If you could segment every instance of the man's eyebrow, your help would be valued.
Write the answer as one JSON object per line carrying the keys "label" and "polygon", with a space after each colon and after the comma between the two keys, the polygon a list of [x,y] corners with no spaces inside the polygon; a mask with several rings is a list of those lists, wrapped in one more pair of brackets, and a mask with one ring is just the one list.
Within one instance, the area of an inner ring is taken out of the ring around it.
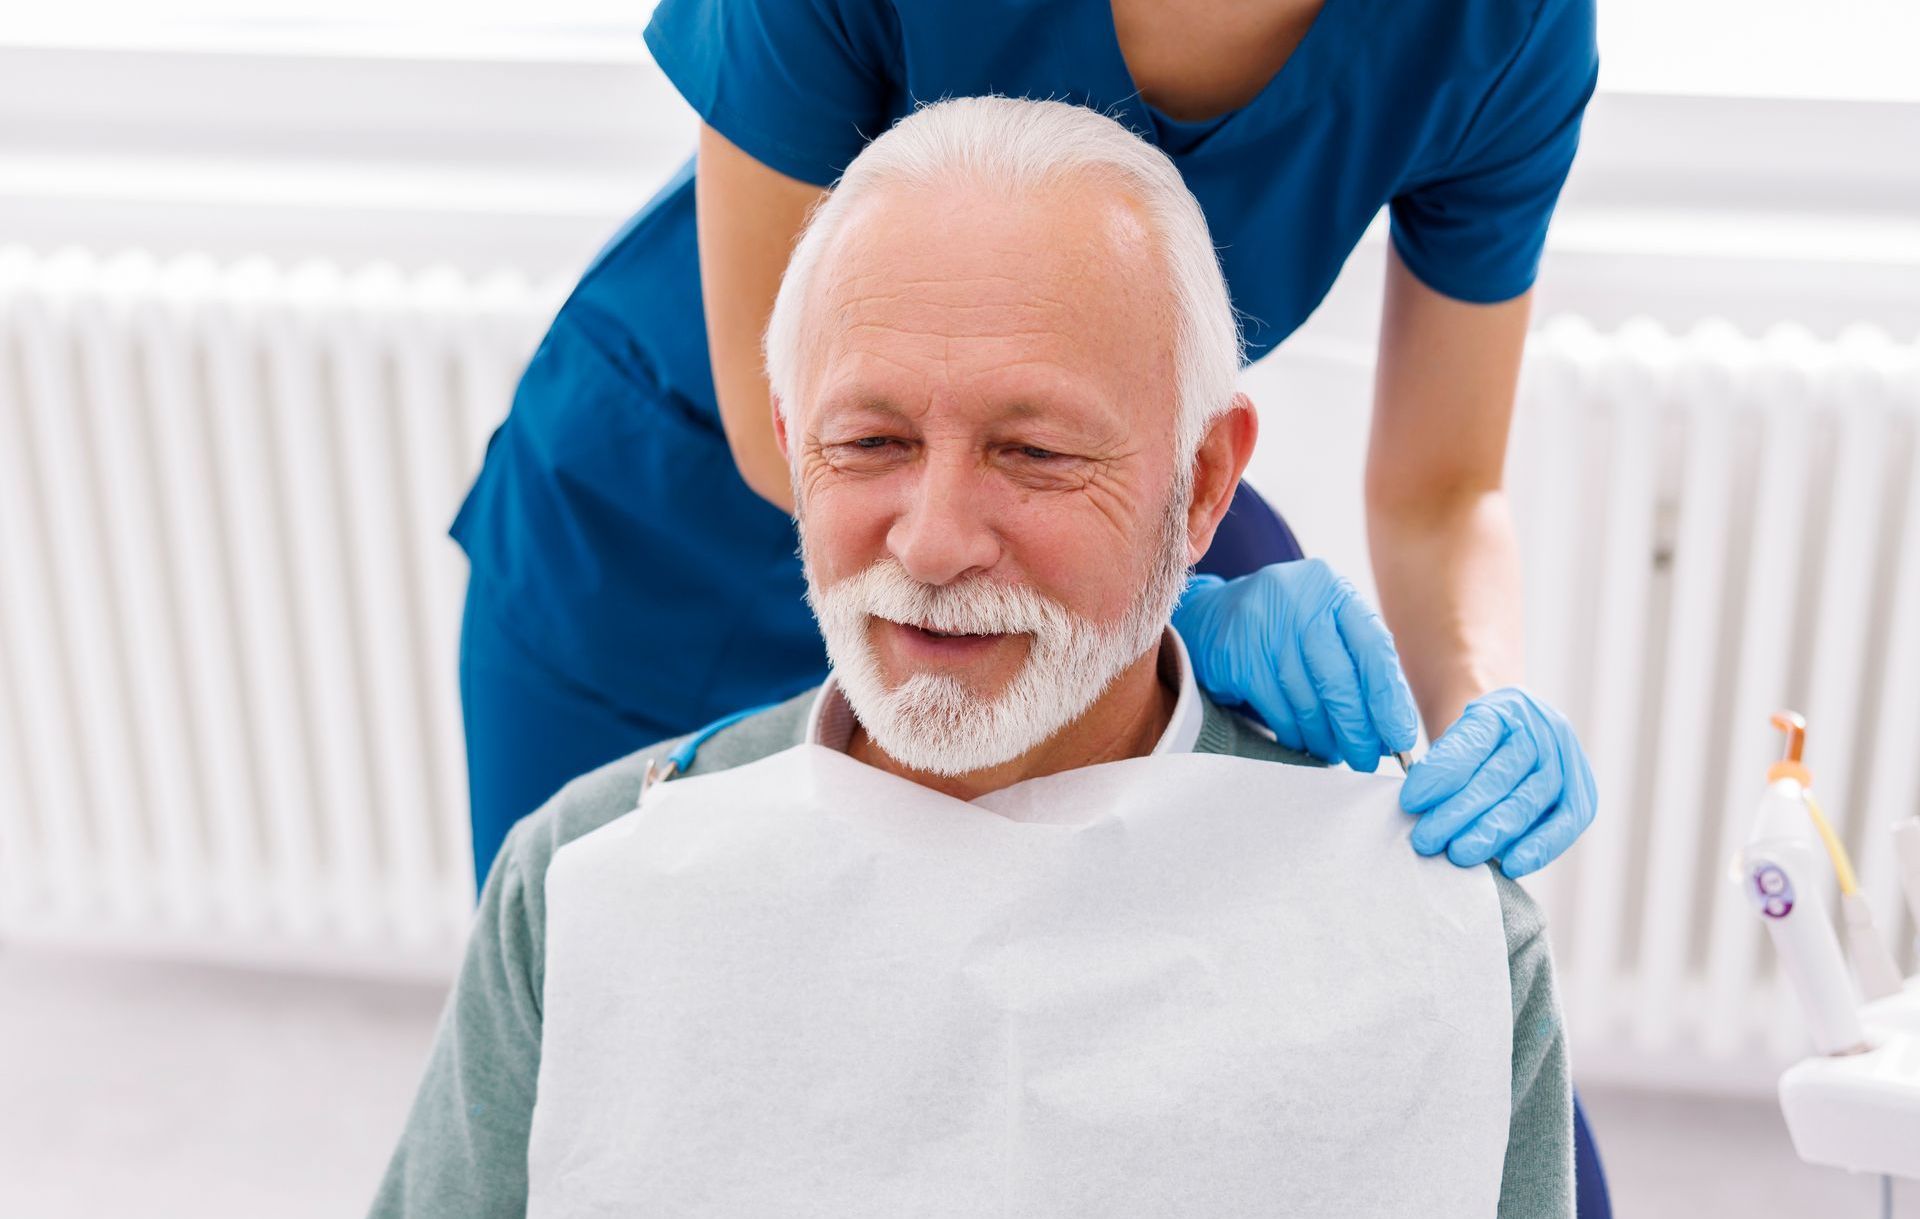
{"label": "man's eyebrow", "polygon": [[907,413],[889,400],[882,397],[863,394],[840,399],[828,398],[823,405],[822,414],[868,413],[882,415],[905,423],[910,419]]}
{"label": "man's eyebrow", "polygon": [[997,411],[995,418],[1000,422],[1029,420],[1041,417],[1059,419],[1070,424],[1097,426],[1111,422],[1111,413],[1101,401],[1096,398],[1065,394],[1036,398],[1022,398],[1011,401]]}

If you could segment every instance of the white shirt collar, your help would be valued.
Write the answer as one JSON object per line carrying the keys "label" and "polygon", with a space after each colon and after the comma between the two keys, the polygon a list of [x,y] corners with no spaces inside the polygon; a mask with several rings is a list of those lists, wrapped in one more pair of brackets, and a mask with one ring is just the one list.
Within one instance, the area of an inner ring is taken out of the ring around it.
{"label": "white shirt collar", "polygon": [[[1177,669],[1176,703],[1168,725],[1151,752],[1155,755],[1193,752],[1199,738],[1203,717],[1203,706],[1187,650],[1178,633],[1170,628],[1165,629],[1160,659],[1163,675],[1168,664]],[[818,692],[809,712],[805,742],[844,752],[849,747],[856,721],[852,708],[838,684],[837,677],[831,673]]]}

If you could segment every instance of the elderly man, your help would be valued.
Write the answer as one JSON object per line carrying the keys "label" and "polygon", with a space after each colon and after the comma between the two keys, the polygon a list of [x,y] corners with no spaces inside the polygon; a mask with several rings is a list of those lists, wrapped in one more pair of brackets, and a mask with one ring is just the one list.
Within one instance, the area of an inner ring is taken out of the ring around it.
{"label": "elderly man", "polygon": [[1254,447],[1256,415],[1236,391],[1238,333],[1201,213],[1169,161],[1106,118],[1066,104],[974,98],[927,107],[869,145],[810,223],[785,276],[766,341],[778,436],[792,468],[810,596],[834,669],[818,692],[587,774],[514,829],[486,884],[466,960],[375,1215],[610,1215],[1571,1214],[1572,1143],[1568,1072],[1539,913],[1509,880],[1410,853],[1391,780],[1320,770],[1200,694],[1169,618],[1191,562],[1205,550]]}

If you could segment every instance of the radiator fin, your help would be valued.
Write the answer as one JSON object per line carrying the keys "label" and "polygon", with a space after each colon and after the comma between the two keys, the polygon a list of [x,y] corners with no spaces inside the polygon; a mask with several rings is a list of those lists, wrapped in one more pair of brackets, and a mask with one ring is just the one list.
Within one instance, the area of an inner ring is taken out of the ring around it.
{"label": "radiator fin", "polygon": [[42,257],[13,247],[0,252],[0,658],[0,914],[9,930],[129,937],[294,962],[323,949],[446,960],[464,939],[473,901],[455,667],[464,560],[444,533],[557,293],[508,273],[474,281],[457,273],[180,259],[163,263],[137,253],[104,259],[77,249]]}

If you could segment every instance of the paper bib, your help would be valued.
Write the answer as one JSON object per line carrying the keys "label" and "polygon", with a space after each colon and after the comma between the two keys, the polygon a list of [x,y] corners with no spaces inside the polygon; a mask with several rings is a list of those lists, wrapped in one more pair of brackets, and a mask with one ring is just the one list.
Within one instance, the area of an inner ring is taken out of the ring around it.
{"label": "paper bib", "polygon": [[739,768],[655,786],[638,810],[562,848],[549,870],[543,1049],[530,1151],[530,1216],[886,1216],[1492,1216],[1497,1209],[1509,1115],[1512,1000],[1498,898],[1489,873],[1415,855],[1393,780],[1207,754],[1138,758],[1026,782],[966,804],[809,744]]}

